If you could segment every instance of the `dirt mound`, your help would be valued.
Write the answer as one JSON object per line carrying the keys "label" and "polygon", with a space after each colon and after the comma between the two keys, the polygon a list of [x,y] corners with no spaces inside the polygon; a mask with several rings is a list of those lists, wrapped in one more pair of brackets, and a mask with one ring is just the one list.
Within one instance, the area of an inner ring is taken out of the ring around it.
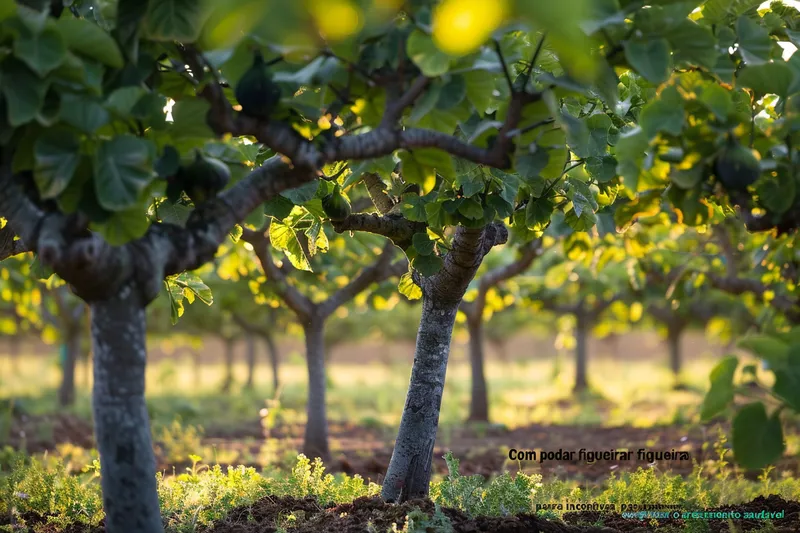
{"label": "dirt mound", "polygon": [[25,413],[19,413],[14,415],[9,433],[9,439],[7,443],[17,450],[23,448],[32,453],[38,453],[54,449],[57,444],[69,443],[86,448],[94,447],[94,442],[92,426],[86,421],[74,415],[63,413],[57,413],[45,415],[29,415]]}

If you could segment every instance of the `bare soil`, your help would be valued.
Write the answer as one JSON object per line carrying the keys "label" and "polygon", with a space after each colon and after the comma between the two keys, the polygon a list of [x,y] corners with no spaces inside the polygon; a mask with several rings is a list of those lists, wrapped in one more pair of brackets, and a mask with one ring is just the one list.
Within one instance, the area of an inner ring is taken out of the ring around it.
{"label": "bare soil", "polygon": [[[674,426],[639,428],[628,426],[615,427],[531,425],[510,430],[497,426],[466,425],[455,428],[440,428],[434,453],[434,471],[442,475],[448,471],[443,455],[450,450],[460,461],[460,470],[463,475],[479,474],[486,477],[506,471],[541,474],[546,480],[554,476],[591,482],[605,480],[610,473],[632,472],[641,467],[687,475],[693,471],[695,461],[701,463],[716,456],[712,449],[703,450],[703,443],[712,441],[717,433],[712,426],[697,426],[689,428]],[[327,471],[361,475],[364,479],[380,483],[391,458],[394,431],[333,421],[329,426],[332,457],[326,464]],[[86,448],[94,447],[92,428],[89,423],[73,415],[54,414],[43,416],[22,415],[15,417],[9,434],[11,447],[34,453],[54,450],[58,444],[67,442]],[[255,419],[250,423],[234,430],[227,429],[218,433],[210,427],[202,443],[221,452],[235,451],[236,463],[259,468],[265,466],[242,458],[258,458],[265,442],[259,420]],[[304,425],[287,425],[272,429],[271,439],[278,441],[280,450],[301,450]],[[575,452],[575,460],[521,461],[509,459],[509,449],[519,450],[554,451],[562,450]],[[630,460],[579,460],[577,452],[582,449],[589,451],[629,450],[633,452]],[[639,449],[648,452],[688,452],[688,460],[680,458],[650,461],[636,456]],[[165,472],[181,471],[191,463],[175,463],[167,460],[156,441],[158,469]],[[800,458],[788,456],[776,465],[778,472],[800,476]]]}

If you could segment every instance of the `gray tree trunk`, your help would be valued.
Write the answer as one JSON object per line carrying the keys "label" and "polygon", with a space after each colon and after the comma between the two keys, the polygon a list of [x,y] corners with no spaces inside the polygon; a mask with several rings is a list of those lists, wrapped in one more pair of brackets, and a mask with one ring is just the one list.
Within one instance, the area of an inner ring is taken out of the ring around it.
{"label": "gray tree trunk", "polygon": [[221,388],[221,392],[225,394],[230,392],[234,382],[233,370],[234,356],[234,350],[235,346],[234,339],[230,338],[226,338],[224,341],[224,353],[225,375]]}
{"label": "gray tree trunk", "polygon": [[156,482],[156,465],[151,438],[150,425],[145,400],[146,336],[145,311],[137,292],[127,286],[109,300],[92,304],[92,330],[94,362],[93,409],[95,433],[101,464],[101,479],[105,516],[105,528],[108,533],[158,533],[163,531]]}
{"label": "gray tree trunk", "polygon": [[246,347],[247,376],[245,388],[249,390],[253,389],[254,383],[254,378],[256,366],[256,356],[257,348],[255,340],[255,335],[248,333],[245,335]]}
{"label": "gray tree trunk", "polygon": [[280,385],[279,372],[279,356],[277,346],[271,333],[267,332],[264,336],[264,339],[267,346],[267,350],[270,362],[272,373],[273,389],[276,393]]}
{"label": "gray tree trunk", "polygon": [[590,321],[588,317],[579,313],[576,317],[577,321],[576,332],[576,341],[575,358],[576,370],[574,392],[582,392],[588,389],[587,369],[588,363],[588,337],[590,325]]}
{"label": "gray tree trunk", "polygon": [[423,291],[423,306],[409,388],[398,435],[382,489],[382,498],[389,502],[399,502],[427,496],[432,469],[433,451],[437,431],[452,333],[459,302],[442,304],[437,304],[435,297],[426,296]]}
{"label": "gray tree trunk", "polygon": [[75,400],[76,380],[76,363],[79,358],[82,344],[80,323],[77,328],[69,328],[65,331],[66,357],[62,365],[62,380],[59,389],[58,395],[59,405],[65,407],[73,405]]}
{"label": "gray tree trunk", "polygon": [[478,309],[477,319],[468,319],[467,323],[469,335],[469,349],[471,365],[471,398],[470,409],[468,421],[489,422],[488,391],[485,375],[484,364],[483,322],[482,317],[482,312]]}
{"label": "gray tree trunk", "polygon": [[303,453],[310,458],[320,457],[323,461],[327,461],[330,457],[326,408],[326,379],[324,333],[324,320],[315,318],[304,325],[306,345],[306,356],[309,382],[308,387],[307,421],[303,449]]}

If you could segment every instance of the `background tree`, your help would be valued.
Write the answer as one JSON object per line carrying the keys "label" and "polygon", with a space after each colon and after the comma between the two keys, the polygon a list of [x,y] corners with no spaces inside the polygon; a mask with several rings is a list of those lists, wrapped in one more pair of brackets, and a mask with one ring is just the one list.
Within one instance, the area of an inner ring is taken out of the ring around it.
{"label": "background tree", "polygon": [[[720,319],[727,322],[727,330],[732,328],[741,333],[755,325],[754,309],[748,309],[746,303],[714,288],[713,284],[704,283],[703,278],[691,277],[682,279],[674,275],[694,265],[704,266],[708,275],[715,276],[723,266],[715,243],[709,241],[708,237],[682,225],[661,222],[654,226],[644,221],[638,229],[644,230],[654,246],[648,253],[646,257],[648,271],[643,284],[639,288],[637,295],[642,301],[647,313],[663,327],[669,352],[669,364],[675,379],[675,386],[680,387],[680,374],[682,365],[681,338],[686,330],[693,327],[710,327],[715,318],[720,317],[713,325],[718,336],[722,333]],[[709,265],[709,258],[715,258]]]}
{"label": "background tree", "polygon": [[[0,269],[0,288],[2,300],[8,304],[5,308],[8,321],[8,328],[16,339],[25,330],[36,333],[49,344],[58,345],[58,363],[63,374],[57,395],[57,400],[60,407],[69,407],[75,402],[76,374],[76,364],[81,359],[88,359],[89,348],[86,339],[86,307],[70,293],[63,281],[54,276],[43,282],[38,279],[40,274],[36,272],[38,264],[27,257],[21,256]],[[19,353],[13,353],[12,356],[15,360]]]}
{"label": "background tree", "polygon": [[[326,382],[324,333],[326,321],[337,310],[373,284],[400,273],[407,268],[404,260],[393,264],[394,251],[389,243],[379,248],[380,240],[374,241],[371,249],[367,243],[359,244],[358,249],[348,249],[340,239],[335,245],[338,253],[331,251],[320,259],[324,261],[317,270],[334,279],[341,277],[350,280],[341,285],[325,290],[324,277],[309,275],[303,276],[303,271],[291,267],[288,259],[280,265],[276,264],[271,254],[271,243],[276,239],[285,239],[283,234],[290,230],[297,247],[295,256],[284,244],[288,258],[294,258],[293,263],[310,272],[311,266],[306,255],[311,256],[311,252],[304,251],[291,226],[276,220],[271,223],[268,231],[264,233],[249,230],[245,231],[244,238],[253,248],[266,277],[267,289],[281,299],[286,306],[293,311],[304,332],[306,348],[306,359],[309,380],[306,429],[304,438],[303,453],[310,457],[330,458],[328,438],[328,425],[325,400]],[[325,233],[316,233],[316,243],[306,243],[305,250],[331,246]],[[361,269],[365,252],[374,257],[373,262]],[[303,285],[309,286],[310,295],[305,294],[299,287]],[[324,232],[317,221],[317,232]],[[295,283],[292,278],[299,278],[300,284]]]}
{"label": "background tree", "polygon": [[469,335],[469,349],[471,372],[471,397],[468,421],[479,422],[489,422],[489,410],[488,391],[484,367],[485,360],[484,351],[484,326],[488,295],[490,291],[505,281],[524,272],[542,251],[542,245],[541,240],[534,240],[522,245],[518,252],[518,256],[506,264],[495,266],[477,278],[477,289],[473,299],[462,301],[459,309],[466,317],[467,328]]}
{"label": "background tree", "polygon": [[588,344],[592,329],[613,303],[630,299],[629,276],[624,261],[625,255],[621,243],[609,235],[603,238],[583,233],[575,233],[562,241],[562,254],[554,254],[539,266],[544,271],[541,279],[532,278],[527,284],[529,298],[539,303],[543,308],[560,315],[570,315],[574,317],[575,359],[575,379],[574,392],[580,393],[589,389],[588,372]]}

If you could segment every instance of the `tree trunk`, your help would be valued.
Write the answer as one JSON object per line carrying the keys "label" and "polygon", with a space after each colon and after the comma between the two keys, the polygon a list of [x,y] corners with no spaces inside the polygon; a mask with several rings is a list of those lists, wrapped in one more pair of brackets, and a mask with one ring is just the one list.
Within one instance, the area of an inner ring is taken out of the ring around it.
{"label": "tree trunk", "polygon": [[398,435],[382,489],[383,500],[390,502],[400,502],[427,496],[432,469],[433,450],[436,437],[452,333],[459,302],[439,304],[423,292],[423,306],[409,388]]}
{"label": "tree trunk", "polygon": [[108,533],[156,533],[163,532],[156,481],[156,465],[151,438],[150,425],[145,400],[146,336],[145,310],[137,293],[127,285],[115,296],[106,301],[92,303],[92,330],[94,362],[93,409],[95,433],[101,464],[101,479],[105,517],[105,528]]}
{"label": "tree trunk", "polygon": [[489,422],[489,416],[487,385],[485,376],[484,365],[483,324],[481,309],[476,311],[477,319],[468,319],[467,323],[469,334],[469,349],[471,365],[471,398],[470,411],[468,421]]}
{"label": "tree trunk", "polygon": [[192,361],[194,386],[199,387],[202,381],[202,377],[201,373],[202,369],[199,351],[192,348],[190,348],[190,356]]}
{"label": "tree trunk", "polygon": [[324,461],[328,460],[330,456],[328,438],[328,430],[326,408],[326,382],[324,332],[324,321],[318,318],[314,318],[304,326],[306,345],[306,356],[309,382],[308,387],[307,422],[303,449],[303,453],[311,459],[319,457]]}
{"label": "tree trunk", "polygon": [[497,358],[502,362],[506,364],[510,362],[508,351],[508,343],[505,341],[496,340],[492,342],[492,346],[496,353]]}
{"label": "tree trunk", "polygon": [[225,394],[230,393],[234,381],[233,370],[235,344],[233,338],[224,338],[224,353],[225,375],[221,388],[221,392]]}
{"label": "tree trunk", "polygon": [[575,359],[576,369],[574,392],[579,393],[588,389],[587,369],[588,361],[588,336],[590,324],[590,320],[583,314],[577,314]]}
{"label": "tree trunk", "polygon": [[76,364],[80,354],[82,342],[80,325],[75,328],[68,328],[65,332],[66,356],[62,362],[62,379],[58,394],[59,406],[64,407],[73,405],[75,400]]}
{"label": "tree trunk", "polygon": [[92,322],[91,307],[88,305],[84,305],[84,321],[85,333],[83,338],[89,340],[88,344],[83,347],[82,354],[82,360],[84,369],[83,374],[84,388],[89,389],[91,380],[93,356],[92,337]]}
{"label": "tree trunk", "polygon": [[264,339],[267,346],[267,350],[272,371],[273,391],[277,393],[280,384],[279,373],[279,356],[277,347],[271,332],[266,332],[264,335]]}
{"label": "tree trunk", "polygon": [[255,340],[255,336],[251,333],[247,333],[245,337],[246,345],[247,374],[247,378],[245,386],[245,389],[252,390],[254,386],[254,378],[256,363],[256,353],[257,349]]}
{"label": "tree trunk", "polygon": [[15,334],[10,337],[9,342],[9,355],[11,370],[12,375],[19,375],[19,365],[18,363],[20,354],[21,336],[18,330]]}
{"label": "tree trunk", "polygon": [[672,371],[674,379],[674,387],[680,388],[681,384],[680,380],[680,376],[682,365],[681,345],[680,343],[682,335],[682,328],[675,326],[670,326],[668,329],[668,334],[667,339],[669,351],[670,363],[670,367]]}

